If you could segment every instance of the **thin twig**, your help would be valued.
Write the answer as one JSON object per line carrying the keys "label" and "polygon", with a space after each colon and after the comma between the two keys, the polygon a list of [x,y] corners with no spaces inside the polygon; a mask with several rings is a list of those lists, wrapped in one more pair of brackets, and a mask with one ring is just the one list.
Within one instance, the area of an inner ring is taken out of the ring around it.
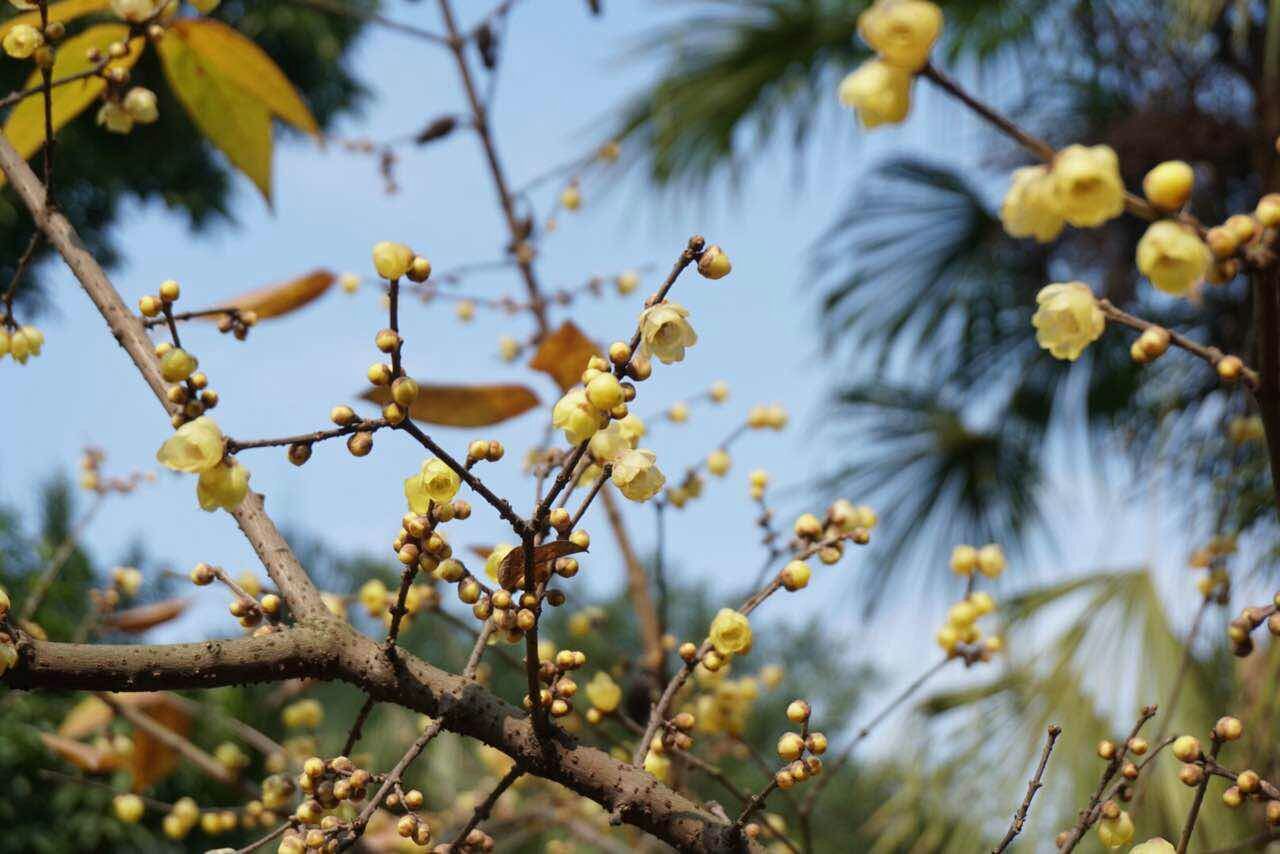
{"label": "thin twig", "polygon": [[463,826],[455,836],[448,849],[451,852],[460,847],[468,835],[483,821],[488,818],[498,800],[524,773],[522,768],[517,765],[512,767],[496,785],[486,798],[476,807],[467,823]]}
{"label": "thin twig", "polygon": [[1055,724],[1048,726],[1046,742],[1037,768],[1028,785],[1027,791],[1023,801],[1016,811],[1011,825],[1000,843],[993,849],[992,854],[1002,854],[1022,830],[1033,799],[1036,793],[1043,785],[1041,781],[1056,740],[1061,732],[1061,728]]}

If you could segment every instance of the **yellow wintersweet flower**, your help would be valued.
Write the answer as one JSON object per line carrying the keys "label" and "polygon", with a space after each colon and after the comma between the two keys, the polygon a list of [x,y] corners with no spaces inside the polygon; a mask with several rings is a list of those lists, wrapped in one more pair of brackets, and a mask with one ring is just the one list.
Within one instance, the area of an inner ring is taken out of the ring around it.
{"label": "yellow wintersweet flower", "polygon": [[113,810],[116,816],[120,821],[131,824],[139,822],[145,813],[145,804],[139,796],[131,793],[117,795],[113,800]]}
{"label": "yellow wintersweet flower", "polygon": [[669,776],[670,766],[670,759],[662,755],[650,750],[646,756],[643,764],[644,770],[649,773],[661,782],[667,782]]}
{"label": "yellow wintersweet flower", "polygon": [[506,543],[498,543],[492,549],[486,559],[485,568],[486,575],[493,581],[499,581],[499,569],[504,559],[516,546]]}
{"label": "yellow wintersweet flower", "polygon": [[1098,834],[1100,842],[1107,848],[1118,848],[1128,843],[1133,837],[1135,828],[1129,813],[1122,810],[1117,818],[1112,819],[1104,818],[1098,822]]}
{"label": "yellow wintersweet flower", "polygon": [[641,418],[635,415],[630,413],[624,417],[614,422],[623,436],[629,443],[632,448],[636,447],[640,438],[644,436],[646,432],[645,426]]}
{"label": "yellow wintersweet flower", "polygon": [[1058,153],[1054,161],[1052,172],[1056,184],[1058,200],[1066,221],[1077,227],[1090,227],[1099,225],[1122,214],[1125,204],[1125,191],[1119,171],[1119,160],[1113,149],[1105,145],[1091,146],[1072,145]]}
{"label": "yellow wintersweet flower", "polygon": [[376,617],[382,615],[387,609],[388,588],[380,579],[371,579],[363,584],[357,593],[357,597],[370,616]]}
{"label": "yellow wintersweet flower", "polygon": [[286,706],[282,709],[281,718],[284,725],[288,728],[303,728],[314,729],[322,723],[324,716],[324,709],[316,699],[305,699],[297,701]]}
{"label": "yellow wintersweet flower", "polygon": [[603,463],[613,461],[634,447],[634,442],[625,435],[620,421],[613,421],[605,428],[596,432],[591,438],[588,447],[591,454],[596,460]]}
{"label": "yellow wintersweet flower", "polygon": [[923,0],[878,0],[860,14],[857,23],[859,35],[885,62],[912,71],[918,71],[928,60],[931,49],[941,31],[943,20],[942,12],[934,3]]}
{"label": "yellow wintersweet flower", "polygon": [[552,418],[553,427],[563,430],[566,440],[570,443],[576,445],[590,438],[600,429],[602,422],[607,416],[590,404],[583,388],[575,388],[567,392],[553,407]]}
{"label": "yellow wintersweet flower", "polygon": [[202,416],[181,426],[157,451],[156,458],[159,462],[172,470],[193,473],[209,470],[220,462],[224,453],[224,437],[215,421],[207,416]]}
{"label": "yellow wintersweet flower", "polygon": [[709,472],[714,475],[720,477],[725,475],[731,467],[731,458],[729,454],[722,449],[718,449],[709,454],[706,463]]}
{"label": "yellow wintersweet flower", "polygon": [[856,111],[859,121],[866,130],[885,124],[901,123],[909,114],[912,77],[908,70],[877,59],[871,59],[843,79],[839,85],[838,96],[841,104]]}
{"label": "yellow wintersweet flower", "polygon": [[1139,271],[1149,279],[1157,289],[1180,297],[1203,280],[1212,261],[1212,254],[1207,246],[1193,230],[1186,226],[1169,220],[1161,220],[1151,224],[1137,244],[1136,261]]}
{"label": "yellow wintersweet flower", "polygon": [[201,472],[197,484],[197,497],[200,507],[204,510],[210,512],[220,508],[230,511],[234,510],[247,495],[250,472],[236,460],[226,465],[219,465]]}
{"label": "yellow wintersweet flower", "polygon": [[723,607],[715,616],[710,627],[709,638],[716,651],[723,655],[744,654],[750,651],[752,641],[752,634],[750,625],[746,616],[735,610]]}
{"label": "yellow wintersweet flower", "polygon": [[1061,232],[1065,222],[1062,210],[1057,197],[1057,182],[1046,166],[1040,165],[1021,168],[1014,171],[1010,187],[1004,198],[1000,211],[1000,218],[1006,232],[1012,237],[1033,237],[1038,241],[1044,243],[1054,240]]}
{"label": "yellow wintersweet flower", "polygon": [[664,485],[665,477],[655,464],[656,456],[652,451],[641,449],[628,450],[613,462],[611,479],[626,498],[635,501],[644,501],[654,496]]}
{"label": "yellow wintersweet flower", "polygon": [[1139,844],[1130,849],[1129,854],[1175,854],[1176,849],[1171,843],[1160,837],[1156,837]]}
{"label": "yellow wintersweet flower", "polygon": [[605,713],[611,713],[619,707],[622,699],[622,689],[605,671],[598,671],[587,685],[585,691],[588,700],[593,707]]}
{"label": "yellow wintersweet flower", "polygon": [[1105,327],[1105,318],[1088,286],[1080,282],[1052,283],[1041,289],[1037,296],[1037,309],[1031,321],[1037,332],[1037,343],[1057,358],[1074,361],[1088,345],[1100,337]]}
{"label": "yellow wintersweet flower", "polygon": [[398,243],[383,241],[374,245],[372,252],[372,256],[375,269],[380,277],[390,280],[401,278],[408,272],[414,261],[414,253],[408,246]]}
{"label": "yellow wintersweet flower", "polygon": [[44,44],[44,38],[39,30],[29,24],[17,24],[6,33],[3,39],[3,49],[8,56],[17,59],[27,59],[40,47]]}
{"label": "yellow wintersweet flower", "polygon": [[1001,548],[998,544],[991,543],[983,546],[978,552],[977,558],[979,571],[984,575],[993,579],[999,577],[1005,569],[1006,563],[1005,557]]}
{"label": "yellow wintersweet flower", "polygon": [[640,326],[643,344],[647,350],[665,364],[683,361],[686,349],[697,343],[697,335],[688,321],[689,311],[679,304],[671,301],[665,301],[645,309],[640,316]]}
{"label": "yellow wintersweet flower", "polygon": [[433,457],[423,463],[420,472],[404,480],[404,493],[411,511],[419,515],[428,514],[432,500],[440,505],[449,502],[457,494],[460,484],[460,477],[453,469],[437,458]]}

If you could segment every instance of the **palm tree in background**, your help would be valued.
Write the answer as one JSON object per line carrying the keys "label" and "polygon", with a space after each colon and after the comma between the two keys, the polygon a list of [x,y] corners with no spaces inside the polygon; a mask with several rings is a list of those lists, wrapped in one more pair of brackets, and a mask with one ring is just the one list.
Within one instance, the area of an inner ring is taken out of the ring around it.
{"label": "palm tree in background", "polygon": [[[843,361],[832,421],[848,449],[825,479],[826,488],[867,499],[884,509],[883,557],[866,591],[873,602],[895,575],[890,568],[937,566],[938,550],[954,543],[993,540],[1018,547],[1045,520],[1046,441],[1051,429],[1081,418],[1094,460],[1120,449],[1141,473],[1159,458],[1197,531],[1276,530],[1265,451],[1258,442],[1237,449],[1223,431],[1226,420],[1247,412],[1241,394],[1223,390],[1212,372],[1178,357],[1140,368],[1128,356],[1129,336],[1107,335],[1076,366],[1053,360],[1037,347],[1030,321],[1036,292],[1048,281],[1085,280],[1116,304],[1227,352],[1250,354],[1252,321],[1246,281],[1206,287],[1198,305],[1168,299],[1139,284],[1132,253],[1143,224],[1125,217],[1093,230],[1070,230],[1049,246],[1005,236],[996,213],[1009,174],[1026,156],[992,134],[989,161],[978,170],[942,160],[899,155],[878,162],[858,179],[843,214],[819,236],[812,278],[819,283],[825,342]],[[1118,152],[1131,188],[1159,161],[1182,158],[1198,171],[1193,211],[1208,223],[1253,206],[1276,170],[1277,108],[1266,96],[1280,64],[1280,34],[1268,31],[1266,4],[1217,0],[1066,0],[1059,2],[943,0],[948,28],[936,60],[986,81],[1000,107],[1055,145],[1107,143]],[[864,3],[821,0],[689,0],[689,19],[645,42],[664,68],[655,83],[624,106],[620,124],[639,166],[656,186],[742,177],[766,143],[786,135],[800,157],[813,142],[822,104],[835,104],[835,83],[868,55],[855,30]],[[1230,473],[1229,506],[1219,515],[1215,494]],[[850,115],[841,133],[861,134]],[[956,114],[955,120],[977,128],[977,118]]]}

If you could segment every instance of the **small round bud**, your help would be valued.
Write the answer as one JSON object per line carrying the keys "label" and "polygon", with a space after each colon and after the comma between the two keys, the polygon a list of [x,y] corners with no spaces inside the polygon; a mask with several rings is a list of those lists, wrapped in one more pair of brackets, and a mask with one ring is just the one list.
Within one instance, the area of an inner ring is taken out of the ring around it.
{"label": "small round bud", "polygon": [[811,708],[809,703],[801,698],[793,701],[787,706],[786,713],[787,718],[794,723],[801,724],[809,720],[811,713]]}
{"label": "small round bud", "polygon": [[1243,795],[1237,786],[1231,786],[1224,790],[1222,796],[1222,800],[1225,806],[1232,808],[1238,807],[1243,803],[1244,799]]}
{"label": "small round bud", "polygon": [[372,385],[381,387],[389,385],[393,377],[393,372],[391,366],[383,363],[375,363],[368,368],[367,373],[367,378]]}
{"label": "small round bud", "polygon": [[375,345],[379,351],[386,353],[390,353],[396,350],[400,345],[402,340],[398,333],[391,329],[387,328],[378,332],[375,338]]}
{"label": "small round bud", "polygon": [[713,280],[717,280],[729,274],[732,268],[730,261],[727,256],[718,245],[711,245],[704,250],[698,261],[698,271],[703,277]]}
{"label": "small round bud", "polygon": [[782,735],[779,740],[776,748],[778,756],[785,761],[792,761],[799,758],[803,752],[805,747],[805,742],[797,733],[789,732]]}
{"label": "small round bud", "polygon": [[162,301],[166,303],[172,303],[178,300],[180,293],[180,284],[175,280],[170,279],[163,282],[159,288],[159,296]]}
{"label": "small round bud", "polygon": [[1239,739],[1243,732],[1243,726],[1241,721],[1237,718],[1230,716],[1222,716],[1216,723],[1214,729],[1214,733],[1221,741],[1233,741]]}
{"label": "small round bud", "polygon": [[287,456],[290,462],[296,466],[300,466],[306,463],[310,459],[312,452],[312,446],[308,443],[295,443],[288,446]]}
{"label": "small round bud", "polygon": [[139,299],[139,309],[141,314],[146,317],[155,317],[162,311],[162,304],[159,298],[153,295],[145,295]]}
{"label": "small round bud", "polygon": [[1128,745],[1128,751],[1133,754],[1139,756],[1144,755],[1149,748],[1149,744],[1146,739],[1139,737],[1134,737],[1129,740]]}
{"label": "small round bud", "polygon": [[1180,761],[1187,763],[1193,762],[1201,756],[1201,746],[1199,741],[1195,736],[1183,735],[1174,740],[1171,748],[1173,755]]}
{"label": "small round bud", "polygon": [[1099,757],[1105,760],[1111,760],[1116,754],[1117,747],[1114,742],[1107,740],[1103,740],[1097,745],[1096,752]]}
{"label": "small round bud", "polygon": [[330,414],[330,420],[338,426],[347,426],[359,420],[358,417],[351,407],[344,405],[339,405],[332,408]]}
{"label": "small round bud", "polygon": [[1221,358],[1217,364],[1217,371],[1219,376],[1222,381],[1229,383],[1235,382],[1239,379],[1243,371],[1243,363],[1239,358],[1233,355],[1228,355]]}
{"label": "small round bud", "polygon": [[432,268],[431,263],[425,257],[419,256],[415,256],[406,274],[409,279],[414,282],[419,283],[425,282],[431,276]]}
{"label": "small round bud", "polygon": [[1194,183],[1194,172],[1189,164],[1179,160],[1162,162],[1149,171],[1143,181],[1143,191],[1147,198],[1157,209],[1168,212],[1180,209],[1190,197]]}
{"label": "small round bud", "polygon": [[365,431],[360,431],[352,434],[348,439],[347,447],[352,456],[363,457],[367,455],[371,452],[373,445],[373,437],[372,433]]}
{"label": "small round bud", "polygon": [[1260,776],[1255,772],[1251,770],[1244,770],[1238,775],[1236,781],[1236,785],[1243,794],[1251,794],[1259,790],[1261,782]]}
{"label": "small round bud", "polygon": [[205,586],[213,582],[216,575],[212,567],[204,563],[198,563],[191,572],[189,577],[194,584],[198,586]]}
{"label": "small round bud", "polygon": [[419,387],[416,381],[406,376],[396,378],[392,384],[391,389],[392,397],[395,403],[406,408],[412,405],[419,395]]}

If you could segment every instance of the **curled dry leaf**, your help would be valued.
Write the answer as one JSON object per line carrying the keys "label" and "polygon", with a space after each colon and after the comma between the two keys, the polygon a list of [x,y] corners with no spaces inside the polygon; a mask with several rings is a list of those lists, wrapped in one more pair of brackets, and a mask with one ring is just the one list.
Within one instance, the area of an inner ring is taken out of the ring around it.
{"label": "curled dry leaf", "polygon": [[[317,269],[298,277],[281,283],[268,285],[223,302],[219,307],[235,308],[256,313],[259,319],[277,317],[296,311],[322,296],[337,278],[330,270]],[[215,320],[220,316],[215,314],[209,318]]]}
{"label": "curled dry leaf", "polygon": [[543,372],[551,376],[562,390],[567,390],[579,382],[590,358],[601,353],[595,344],[571,321],[566,320],[557,330],[545,337],[528,364],[530,368]]}
{"label": "curled dry leaf", "polygon": [[[527,386],[516,384],[446,385],[419,383],[420,393],[409,409],[410,418],[426,423],[458,427],[480,427],[502,422],[522,414],[539,405],[539,398]],[[388,387],[375,387],[362,394],[362,399],[384,406],[392,400]]]}
{"label": "curled dry leaf", "polygon": [[170,621],[184,613],[189,603],[188,599],[176,598],[124,610],[102,617],[103,624],[119,631],[130,633],[142,633],[154,627]]}
{"label": "curled dry leaf", "polygon": [[[522,583],[525,566],[525,556],[523,548],[515,547],[503,558],[498,570],[499,582],[505,589],[514,590]],[[568,540],[558,540],[534,547],[533,562],[535,568],[546,565],[561,557],[586,551],[586,548]]]}
{"label": "curled dry leaf", "polygon": [[96,774],[106,773],[119,767],[120,759],[117,754],[66,737],[41,731],[40,737],[46,748],[69,763],[86,772]]}

